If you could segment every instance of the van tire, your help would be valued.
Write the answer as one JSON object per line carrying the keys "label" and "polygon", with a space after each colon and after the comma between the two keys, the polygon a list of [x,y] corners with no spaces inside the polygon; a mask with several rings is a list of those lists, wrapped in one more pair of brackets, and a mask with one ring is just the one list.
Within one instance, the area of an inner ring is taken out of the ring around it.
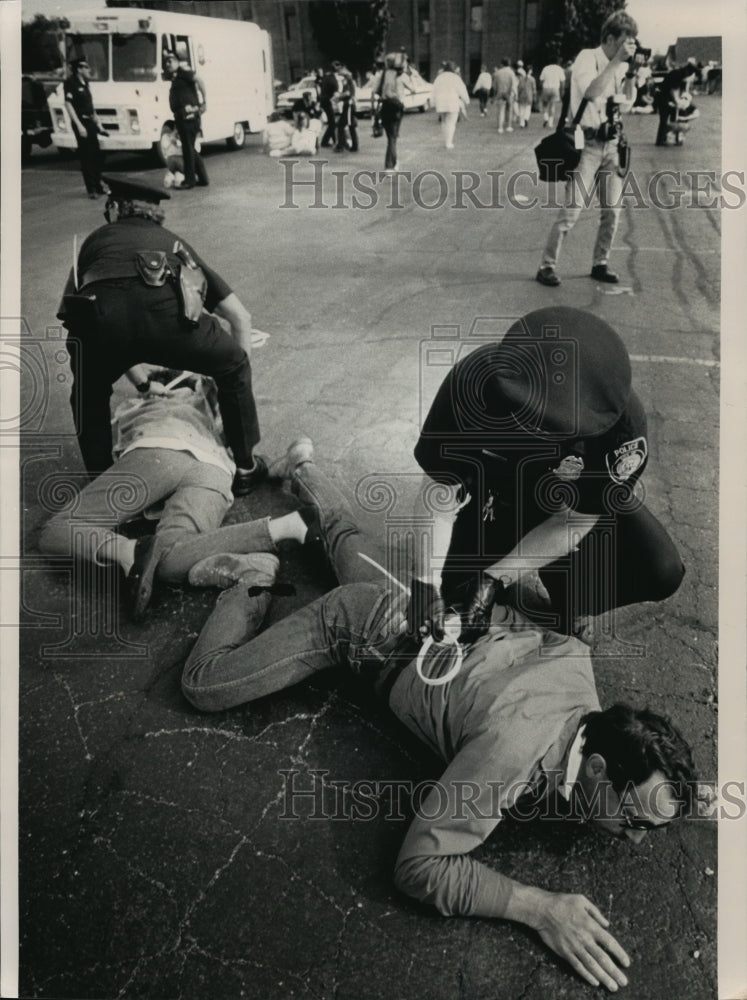
{"label": "van tire", "polygon": [[77,156],[77,149],[71,149],[63,147],[57,147],[57,154],[60,160],[71,160]]}
{"label": "van tire", "polygon": [[156,165],[161,166],[167,166],[166,156],[163,143],[168,137],[169,141],[174,135],[176,130],[173,123],[168,122],[163,124],[161,131],[161,135],[158,141],[154,142],[152,146],[152,152]]}
{"label": "van tire", "polygon": [[229,148],[233,150],[238,150],[244,147],[246,140],[246,127],[244,122],[235,122],[234,127],[233,134],[226,139],[226,143]]}

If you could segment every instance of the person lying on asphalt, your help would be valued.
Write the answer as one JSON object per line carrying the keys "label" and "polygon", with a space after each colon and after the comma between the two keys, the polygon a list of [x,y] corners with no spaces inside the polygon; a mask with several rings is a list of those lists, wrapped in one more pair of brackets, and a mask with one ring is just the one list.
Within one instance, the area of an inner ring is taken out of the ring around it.
{"label": "person lying on asphalt", "polygon": [[[168,584],[229,587],[247,568],[277,570],[278,561],[274,553],[278,541],[305,537],[306,527],[297,512],[273,519],[266,518],[220,527],[233,502],[232,487],[236,467],[225,446],[216,388],[212,378],[155,368],[143,365],[135,369],[149,384],[149,391],[127,399],[118,407],[113,423],[116,440],[114,465],[91,482],[44,526],[38,545],[43,553],[102,564],[117,564],[123,572],[126,605],[133,620],[140,621],[148,608],[155,578]],[[126,537],[115,529],[162,502],[155,533],[134,540]],[[172,389],[164,387],[178,380]]]}
{"label": "person lying on asphalt", "polygon": [[184,695],[197,709],[220,712],[277,692],[332,666],[348,668],[384,698],[395,717],[447,763],[445,772],[417,809],[397,859],[394,876],[399,889],[447,914],[502,918],[529,925],[588,982],[614,990],[626,984],[630,959],[611,931],[609,922],[591,900],[572,892],[551,892],[515,881],[471,856],[496,829],[504,813],[521,815],[552,801],[568,819],[585,819],[610,835],[636,843],[678,817],[691,803],[695,775],[689,746],[667,718],[618,704],[601,711],[588,647],[575,638],[544,630],[513,608],[494,605],[491,626],[469,645],[456,639],[462,623],[454,616],[450,641],[420,645],[422,609],[415,606],[420,587],[407,588],[383,577],[372,542],[360,530],[344,497],[314,463],[312,443],[306,437],[292,444],[273,470],[284,475],[305,510],[306,542],[325,554],[341,585],[261,632],[271,598],[272,573],[250,571],[221,595],[185,664],[181,680]]}

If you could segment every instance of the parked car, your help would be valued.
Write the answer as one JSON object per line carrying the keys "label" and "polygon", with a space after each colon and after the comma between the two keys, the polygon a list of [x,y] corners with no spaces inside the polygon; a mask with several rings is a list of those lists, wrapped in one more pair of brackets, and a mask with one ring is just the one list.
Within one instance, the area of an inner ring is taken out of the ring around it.
{"label": "parked car", "polygon": [[276,109],[282,111],[291,109],[294,103],[302,97],[304,91],[309,90],[315,97],[317,92],[316,83],[316,78],[313,74],[304,77],[299,81],[290,85],[287,90],[280,92],[276,98]]}
{"label": "parked car", "polygon": [[[431,107],[433,86],[424,79],[416,69],[411,68],[408,77],[408,83],[413,89],[412,93],[407,93],[404,101],[405,111],[416,110],[420,112],[425,112]],[[356,88],[357,113],[359,117],[371,114],[372,87],[369,81],[363,88]]]}
{"label": "parked car", "polygon": [[22,158],[26,159],[31,155],[34,145],[46,148],[51,145],[52,124],[46,96],[60,84],[59,79],[44,81],[29,75],[22,75],[21,106],[21,128],[22,132],[21,143]]}

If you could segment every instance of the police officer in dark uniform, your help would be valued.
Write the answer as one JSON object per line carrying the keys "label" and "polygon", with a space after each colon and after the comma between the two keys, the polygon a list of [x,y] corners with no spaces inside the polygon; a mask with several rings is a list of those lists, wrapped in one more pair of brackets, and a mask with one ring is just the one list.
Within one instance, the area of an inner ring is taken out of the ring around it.
{"label": "police officer in dark uniform", "polygon": [[[641,501],[636,484],[648,461],[646,420],[642,405],[631,387],[631,366],[625,346],[610,325],[589,313],[561,306],[534,311],[515,323],[501,342],[482,345],[454,365],[439,389],[423,425],[414,456],[429,478],[451,493],[450,499],[439,498],[434,544],[446,558],[440,582],[422,561],[415,573],[425,584],[420,616],[435,621],[440,613],[438,583],[445,602],[485,620],[494,600],[511,604],[550,627],[579,634],[584,618],[632,603],[663,599],[676,591],[684,573],[680,557],[664,528]],[[436,611],[427,615],[429,601]]]}
{"label": "police officer in dark uniform", "polygon": [[96,198],[106,193],[101,181],[101,174],[103,167],[103,156],[98,139],[99,134],[108,135],[103,129],[95,112],[89,82],[91,75],[91,70],[87,60],[80,58],[71,63],[72,73],[65,82],[64,87],[65,104],[71,121],[78,148],[81,170],[89,198]]}
{"label": "police officer in dark uniform", "polygon": [[184,163],[184,182],[178,186],[182,189],[189,189],[195,186],[208,186],[209,182],[202,157],[194,148],[201,129],[201,114],[205,109],[205,95],[195,73],[179,65],[179,61],[175,53],[167,53],[164,58],[165,70],[172,78],[169,101],[181,143]]}
{"label": "police officer in dark uniform", "polygon": [[[252,452],[260,437],[250,369],[251,317],[229,286],[185,241],[162,226],[163,211],[158,204],[170,194],[120,175],[104,176],[110,190],[105,213],[108,223],[88,236],[81,248],[77,264],[68,279],[59,315],[69,332],[67,342],[74,382],[71,403],[83,461],[90,475],[98,475],[112,464],[112,443],[109,404],[113,383],[122,375],[142,363],[188,370],[215,378],[224,431],[237,468],[233,491],[237,496],[248,492],[266,476],[266,462]],[[231,333],[224,331],[216,314],[229,322]],[[148,392],[149,384],[145,380],[136,388]]]}
{"label": "police officer in dark uniform", "polygon": [[326,117],[327,126],[321,140],[321,147],[327,147],[334,143],[336,135],[336,117],[333,102],[334,97],[340,88],[340,82],[338,75],[341,65],[338,61],[334,61],[322,78],[320,86],[320,106]]}

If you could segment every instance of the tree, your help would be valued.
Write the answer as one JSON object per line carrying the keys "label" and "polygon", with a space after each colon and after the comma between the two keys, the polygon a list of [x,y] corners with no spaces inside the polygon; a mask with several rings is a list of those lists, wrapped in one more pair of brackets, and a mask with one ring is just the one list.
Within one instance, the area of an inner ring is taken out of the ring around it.
{"label": "tree", "polygon": [[543,23],[545,41],[542,47],[542,62],[548,62],[559,56],[564,60],[573,59],[582,48],[596,48],[600,43],[600,33],[602,25],[609,15],[626,7],[626,0],[552,0],[545,9]]}
{"label": "tree", "polygon": [[353,73],[360,74],[371,68],[384,51],[391,15],[387,0],[312,0],[309,5],[310,22],[317,45],[328,61],[341,60]]}
{"label": "tree", "polygon": [[49,20],[43,15],[37,14],[32,21],[23,23],[21,27],[22,68],[23,73],[54,71],[62,67],[62,60],[57,38],[58,24],[57,20]]}

